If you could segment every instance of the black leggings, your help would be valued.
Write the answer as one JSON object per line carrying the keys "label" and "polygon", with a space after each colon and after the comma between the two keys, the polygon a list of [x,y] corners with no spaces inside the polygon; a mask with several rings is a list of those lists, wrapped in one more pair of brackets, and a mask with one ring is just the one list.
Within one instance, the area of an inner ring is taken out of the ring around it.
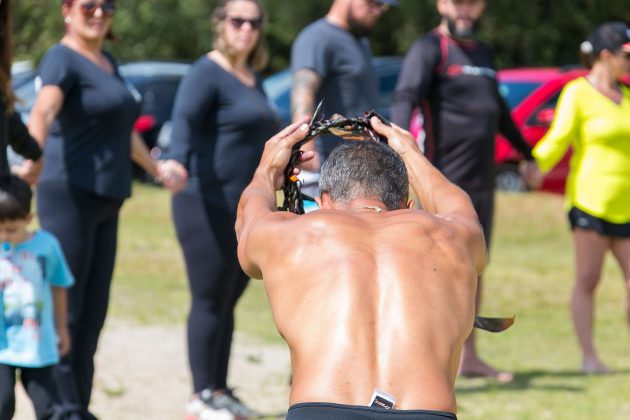
{"label": "black leggings", "polygon": [[106,317],[111,282],[114,266],[116,251],[118,216],[123,200],[101,197],[85,191],[71,187],[62,182],[48,181],[39,185],[37,192],[37,211],[42,228],[51,232],[58,238],[70,268],[75,278],[75,285],[68,291],[68,321],[72,342],[72,349],[70,354],[62,358],[54,370],[54,375],[65,411],[69,413],[78,413],[81,418],[94,418],[87,410],[91,395],[94,372],[94,363],[93,358],[97,348],[98,339]]}
{"label": "black leggings", "polygon": [[21,381],[33,404],[37,420],[46,419],[57,419],[55,404],[58,400],[58,394],[52,376],[52,369],[50,366],[39,368],[20,368],[12,366],[0,364],[0,420],[12,420],[15,410],[15,394],[16,372],[19,368]]}
{"label": "black leggings", "polygon": [[184,255],[191,294],[191,306],[187,323],[188,353],[193,382],[193,391],[197,393],[206,388],[222,389],[227,387],[227,376],[234,323],[234,309],[237,301],[247,286],[248,276],[241,270],[237,257],[237,243],[234,229],[235,213],[207,204],[199,193],[185,191],[174,195],[172,201],[172,212],[178,239]]}

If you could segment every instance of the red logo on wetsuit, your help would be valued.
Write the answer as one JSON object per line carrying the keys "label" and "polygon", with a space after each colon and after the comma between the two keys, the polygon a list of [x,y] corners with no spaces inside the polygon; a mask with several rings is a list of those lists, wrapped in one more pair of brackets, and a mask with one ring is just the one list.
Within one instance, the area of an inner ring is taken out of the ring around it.
{"label": "red logo on wetsuit", "polygon": [[493,79],[496,78],[496,72],[494,69],[486,67],[480,67],[468,65],[459,65],[453,64],[448,66],[446,70],[446,74],[453,76],[465,75],[474,76],[483,76],[488,77]]}

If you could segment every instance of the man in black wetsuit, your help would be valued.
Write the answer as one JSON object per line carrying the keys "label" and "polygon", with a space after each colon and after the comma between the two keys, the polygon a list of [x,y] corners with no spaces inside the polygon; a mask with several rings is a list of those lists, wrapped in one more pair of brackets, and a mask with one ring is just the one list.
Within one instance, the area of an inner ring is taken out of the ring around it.
{"label": "man in black wetsuit", "polygon": [[[490,48],[477,40],[475,34],[486,4],[484,0],[437,0],[437,8],[442,18],[440,26],[417,40],[407,53],[394,96],[391,112],[392,121],[407,129],[414,108],[419,106],[423,115],[426,138],[425,152],[435,166],[451,181],[466,191],[471,198],[484,230],[487,244],[490,240],[494,199],[494,142],[497,131],[501,132],[529,163],[532,159],[531,149],[522,137],[511,117],[509,109],[499,93],[493,56]],[[459,373],[464,376],[482,376],[493,377],[502,382],[512,381],[512,374],[498,371],[485,363],[476,354],[474,330],[464,345]],[[482,285],[479,281],[477,292],[477,311],[479,306]],[[534,167],[527,163],[524,170],[529,171]]]}

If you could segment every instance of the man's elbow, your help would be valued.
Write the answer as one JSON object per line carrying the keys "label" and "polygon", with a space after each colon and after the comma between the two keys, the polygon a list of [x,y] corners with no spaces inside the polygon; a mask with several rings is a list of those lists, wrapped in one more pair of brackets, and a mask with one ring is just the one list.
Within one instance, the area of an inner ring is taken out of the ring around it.
{"label": "man's elbow", "polygon": [[489,257],[489,253],[488,251],[487,244],[482,225],[478,222],[473,226],[471,226],[470,231],[470,238],[474,251],[475,259],[475,263],[478,275],[481,276],[487,265]]}
{"label": "man's elbow", "polygon": [[246,243],[247,243],[246,238],[242,238],[242,240],[238,243],[238,247],[237,252],[239,263],[242,269],[250,278],[257,279],[262,279],[262,273],[260,269],[257,265],[252,262],[248,251]]}
{"label": "man's elbow", "polygon": [[240,242],[240,239],[243,232],[243,223],[242,218],[237,215],[237,218],[234,227],[237,240],[237,242]]}

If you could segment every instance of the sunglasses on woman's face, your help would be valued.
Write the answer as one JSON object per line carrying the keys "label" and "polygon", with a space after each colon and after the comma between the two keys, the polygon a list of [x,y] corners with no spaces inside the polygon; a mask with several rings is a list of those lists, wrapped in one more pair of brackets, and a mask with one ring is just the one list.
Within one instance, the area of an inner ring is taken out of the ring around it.
{"label": "sunglasses on woman's face", "polygon": [[234,17],[227,17],[226,20],[232,25],[234,29],[240,29],[245,23],[249,23],[250,27],[254,30],[258,30],[261,26],[263,21],[262,16],[254,19],[249,19]]}
{"label": "sunglasses on woman's face", "polygon": [[98,3],[93,1],[82,3],[79,5],[80,9],[84,16],[91,17],[95,14],[97,9],[100,8],[102,13],[105,17],[111,17],[115,14],[116,8],[115,3],[111,2]]}

